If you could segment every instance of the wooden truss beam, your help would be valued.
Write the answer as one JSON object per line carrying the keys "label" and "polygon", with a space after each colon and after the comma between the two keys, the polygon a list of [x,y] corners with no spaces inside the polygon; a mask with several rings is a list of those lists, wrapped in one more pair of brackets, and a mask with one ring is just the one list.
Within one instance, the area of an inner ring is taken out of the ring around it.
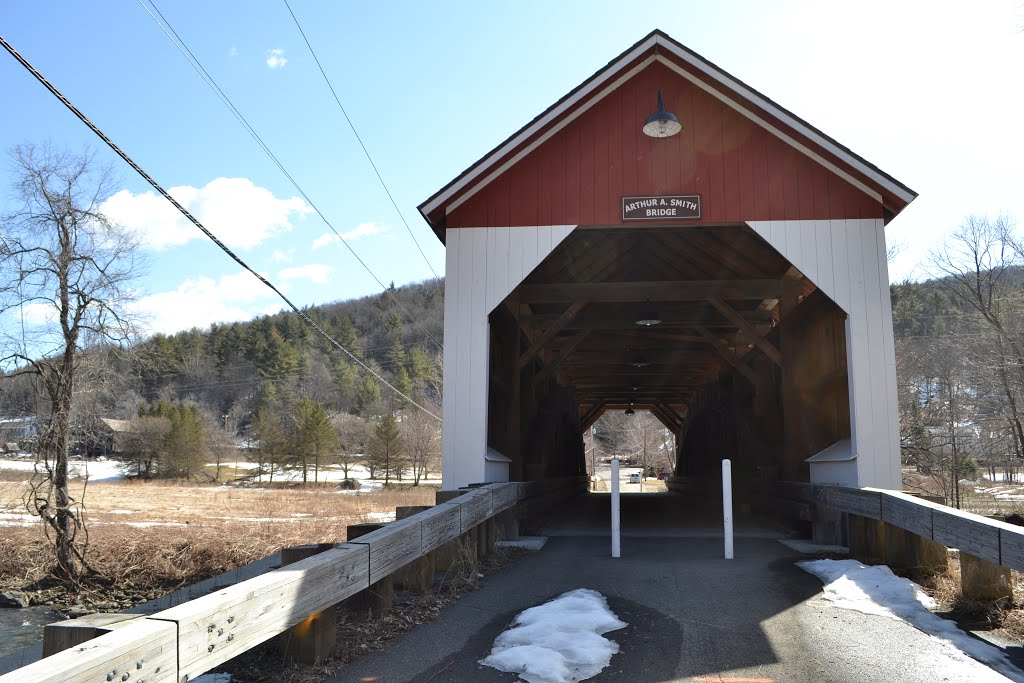
{"label": "wooden truss beam", "polygon": [[783,365],[783,357],[781,351],[761,334],[720,297],[712,297],[709,301],[718,311],[732,323],[778,366]]}
{"label": "wooden truss beam", "polygon": [[750,280],[722,280],[638,282],[559,283],[520,285],[516,292],[521,301],[532,303],[568,303],[578,301],[618,303],[633,302],[700,301],[717,297],[726,300],[758,300],[780,296],[782,287],[781,281],[776,279],[754,279]]}
{"label": "wooden truss beam", "polygon": [[587,305],[585,301],[573,301],[566,309],[555,321],[548,325],[544,332],[534,341],[527,351],[520,356],[518,360],[518,368],[521,369],[527,365],[547,343],[551,341],[565,326],[569,322]]}
{"label": "wooden truss beam", "polygon": [[590,428],[605,411],[605,401],[598,401],[591,409],[587,411],[581,419],[581,430],[585,431]]}
{"label": "wooden truss beam", "polygon": [[752,384],[756,384],[756,373],[737,356],[734,353],[724,346],[721,340],[706,329],[700,328],[699,332],[707,341],[712,348],[715,354],[735,369]]}
{"label": "wooden truss beam", "polygon": [[578,333],[567,342],[560,350],[557,356],[546,364],[534,379],[534,386],[538,385],[547,380],[555,371],[559,366],[576,348],[580,344],[584,341],[589,334],[589,331],[583,331]]}

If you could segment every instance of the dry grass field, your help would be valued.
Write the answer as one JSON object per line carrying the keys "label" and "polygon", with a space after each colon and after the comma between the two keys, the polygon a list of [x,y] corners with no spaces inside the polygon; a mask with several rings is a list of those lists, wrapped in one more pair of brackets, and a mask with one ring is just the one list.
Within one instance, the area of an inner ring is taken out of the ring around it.
{"label": "dry grass field", "polygon": [[[371,492],[341,492],[333,485],[262,488],[170,482],[119,481],[90,484],[83,490],[81,480],[73,480],[73,496],[85,503],[89,543],[88,560],[98,574],[86,582],[85,593],[74,598],[87,604],[113,601],[121,604],[140,601],[266,556],[285,546],[310,543],[345,541],[347,524],[392,519],[395,506],[433,504],[435,487],[398,486]],[[26,514],[24,503],[27,487],[24,474],[6,471],[0,479],[0,589],[31,586],[46,575],[50,552],[39,524]],[[60,605],[71,597],[51,592],[41,597]]]}

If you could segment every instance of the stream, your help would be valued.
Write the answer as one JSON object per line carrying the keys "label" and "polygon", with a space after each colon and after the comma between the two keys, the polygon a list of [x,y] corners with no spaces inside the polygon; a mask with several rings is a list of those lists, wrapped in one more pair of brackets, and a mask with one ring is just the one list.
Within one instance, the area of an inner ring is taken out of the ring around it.
{"label": "stream", "polygon": [[19,609],[9,608],[0,608],[0,657],[7,655],[34,644],[41,642],[44,624],[62,620],[61,615],[39,608],[28,607]]}

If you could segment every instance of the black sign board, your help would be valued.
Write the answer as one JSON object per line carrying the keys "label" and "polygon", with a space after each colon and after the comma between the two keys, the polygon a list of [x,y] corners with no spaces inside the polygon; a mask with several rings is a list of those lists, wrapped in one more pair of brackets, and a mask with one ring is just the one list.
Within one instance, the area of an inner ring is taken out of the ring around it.
{"label": "black sign board", "polygon": [[672,195],[670,196],[630,196],[622,197],[622,221],[645,220],[660,220],[701,219],[701,195]]}

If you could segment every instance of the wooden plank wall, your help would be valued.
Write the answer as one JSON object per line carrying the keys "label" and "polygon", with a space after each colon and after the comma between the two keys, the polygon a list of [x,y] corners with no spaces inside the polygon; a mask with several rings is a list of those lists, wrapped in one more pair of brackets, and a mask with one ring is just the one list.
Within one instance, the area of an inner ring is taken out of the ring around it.
{"label": "wooden plank wall", "polygon": [[442,478],[446,489],[458,488],[484,480],[484,455],[486,446],[489,358],[488,315],[576,226],[452,229],[447,232],[446,257],[446,292],[444,318],[444,423],[442,429]]}
{"label": "wooden plank wall", "polygon": [[785,357],[781,397],[784,407],[783,429],[785,433],[782,478],[792,481],[810,481],[806,459],[839,441],[850,438],[850,412],[845,334],[845,314],[819,290],[812,293],[790,312],[783,314],[780,327],[781,350]]}
{"label": "wooden plank wall", "polygon": [[[882,203],[749,117],[663,63],[653,63],[615,89],[468,199],[452,203],[445,218],[447,228],[571,223],[608,225],[621,223],[621,196],[701,193],[705,213],[699,222],[720,223],[748,220],[801,220],[831,218],[882,218]],[[685,126],[679,135],[657,139],[642,134],[641,120],[655,108],[657,91],[663,90],[666,108],[681,116]]]}
{"label": "wooden plank wall", "polygon": [[852,423],[851,428],[854,452],[859,456],[850,465],[856,469],[857,485],[894,489],[901,488],[898,414],[897,409],[894,342],[883,219],[856,220],[774,221],[749,223],[754,230],[810,279],[848,314],[846,333]]}

